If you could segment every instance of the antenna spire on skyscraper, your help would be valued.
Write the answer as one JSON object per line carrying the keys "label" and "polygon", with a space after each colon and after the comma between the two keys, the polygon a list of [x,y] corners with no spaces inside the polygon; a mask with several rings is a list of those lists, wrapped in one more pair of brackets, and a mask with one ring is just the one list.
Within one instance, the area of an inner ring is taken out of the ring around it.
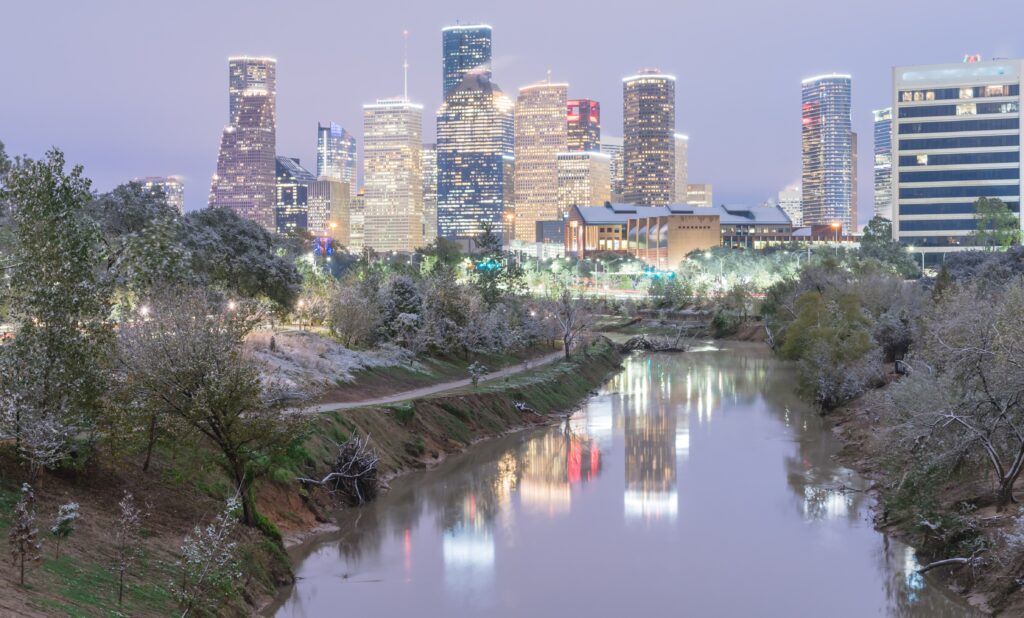
{"label": "antenna spire on skyscraper", "polygon": [[409,68],[408,59],[408,38],[409,32],[407,29],[403,31],[404,48],[403,65],[404,76],[403,74],[403,95],[405,100],[408,101],[408,66]]}

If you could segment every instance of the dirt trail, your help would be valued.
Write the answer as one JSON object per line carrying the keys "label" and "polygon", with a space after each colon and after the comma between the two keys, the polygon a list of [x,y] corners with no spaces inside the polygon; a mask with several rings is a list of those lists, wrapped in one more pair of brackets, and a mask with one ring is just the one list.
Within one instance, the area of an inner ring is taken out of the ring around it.
{"label": "dirt trail", "polygon": [[[385,405],[423,397],[468,386],[472,383],[470,378],[436,384],[422,388],[400,392],[385,397],[348,402],[318,404],[301,410],[303,414],[313,414],[347,409]],[[510,366],[481,378],[479,382],[488,382],[506,377],[556,361],[564,357],[564,352],[558,351],[547,355],[531,359],[523,363]]]}

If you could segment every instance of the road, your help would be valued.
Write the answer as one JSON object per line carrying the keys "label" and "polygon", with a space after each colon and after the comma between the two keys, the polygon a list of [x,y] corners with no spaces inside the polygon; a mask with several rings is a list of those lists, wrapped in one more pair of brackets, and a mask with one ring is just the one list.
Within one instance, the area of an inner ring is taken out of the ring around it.
{"label": "road", "polygon": [[[472,383],[470,377],[459,380],[442,383],[416,389],[397,393],[385,397],[356,401],[319,404],[302,409],[302,413],[311,414],[364,407],[380,406],[423,397],[468,386]],[[520,373],[528,369],[525,364],[521,363],[510,366],[481,378],[480,382],[489,382]],[[552,363],[564,357],[564,353],[559,351],[529,360],[529,369]]]}

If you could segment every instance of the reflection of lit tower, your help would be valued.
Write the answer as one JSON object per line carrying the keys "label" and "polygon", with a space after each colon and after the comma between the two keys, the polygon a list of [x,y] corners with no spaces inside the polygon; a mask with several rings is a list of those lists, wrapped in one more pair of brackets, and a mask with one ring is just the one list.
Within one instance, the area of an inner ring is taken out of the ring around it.
{"label": "reflection of lit tower", "polygon": [[493,578],[495,555],[495,542],[489,520],[477,509],[476,494],[469,494],[462,499],[462,511],[460,519],[455,525],[445,530],[442,545],[446,585],[462,590],[486,588]]}
{"label": "reflection of lit tower", "polygon": [[667,398],[658,393],[648,392],[646,386],[654,382],[650,377],[651,367],[645,363],[628,363],[626,370],[626,382],[623,386],[632,397],[633,405],[625,410],[624,428],[625,450],[625,483],[624,506],[626,519],[675,519],[678,509],[678,499],[676,489],[676,413],[666,405]]}

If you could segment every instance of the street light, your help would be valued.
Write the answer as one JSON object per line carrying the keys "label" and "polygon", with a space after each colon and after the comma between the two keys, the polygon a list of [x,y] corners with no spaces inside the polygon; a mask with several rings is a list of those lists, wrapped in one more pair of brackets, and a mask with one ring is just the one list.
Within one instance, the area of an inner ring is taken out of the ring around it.
{"label": "street light", "polygon": [[[925,263],[925,253],[922,249],[921,254],[921,273],[924,277]],[[916,248],[912,245],[908,245],[908,253],[914,253]]]}
{"label": "street light", "polygon": [[838,258],[839,238],[839,234],[841,227],[841,223],[837,221],[833,221],[830,226],[835,232],[835,254]]}

